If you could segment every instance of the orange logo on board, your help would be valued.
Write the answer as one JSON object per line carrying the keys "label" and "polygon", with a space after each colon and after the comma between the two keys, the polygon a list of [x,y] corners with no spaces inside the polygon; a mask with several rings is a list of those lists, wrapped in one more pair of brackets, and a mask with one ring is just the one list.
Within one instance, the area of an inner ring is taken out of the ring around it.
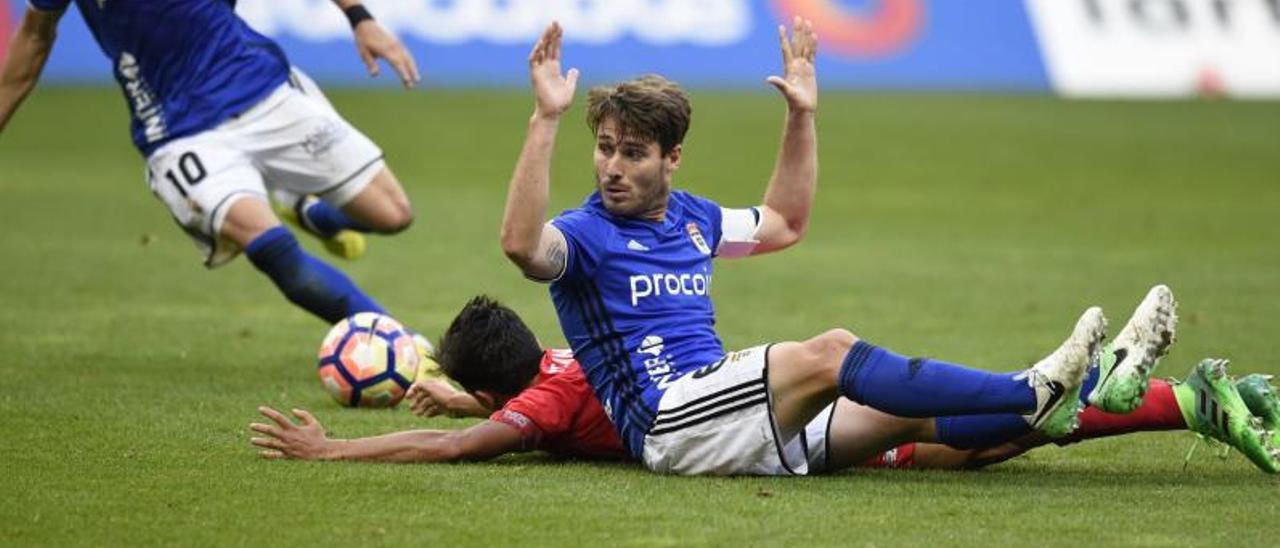
{"label": "orange logo on board", "polygon": [[822,50],[849,57],[882,57],[900,51],[914,42],[923,26],[925,11],[922,0],[889,0],[867,1],[875,7],[859,10],[842,6],[840,0],[773,0],[773,4],[788,25],[795,16],[811,20]]}

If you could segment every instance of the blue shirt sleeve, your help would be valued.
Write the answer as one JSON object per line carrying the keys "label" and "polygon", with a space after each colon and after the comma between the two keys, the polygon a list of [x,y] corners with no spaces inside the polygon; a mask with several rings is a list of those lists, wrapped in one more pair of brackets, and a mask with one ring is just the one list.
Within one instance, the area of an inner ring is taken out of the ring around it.
{"label": "blue shirt sleeve", "polygon": [[575,281],[593,277],[601,258],[605,253],[609,228],[608,223],[588,211],[578,209],[566,211],[550,222],[564,235],[568,249],[565,269],[557,281]]}
{"label": "blue shirt sleeve", "polygon": [[39,11],[52,12],[65,10],[69,5],[71,0],[28,0],[29,6]]}

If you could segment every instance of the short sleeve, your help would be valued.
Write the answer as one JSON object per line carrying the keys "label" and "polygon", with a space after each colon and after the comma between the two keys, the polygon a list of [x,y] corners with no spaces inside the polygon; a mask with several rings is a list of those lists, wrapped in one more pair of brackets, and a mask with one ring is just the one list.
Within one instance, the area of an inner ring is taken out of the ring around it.
{"label": "short sleeve", "polygon": [[38,11],[49,12],[57,12],[65,10],[69,5],[71,0],[28,0],[28,6]]}
{"label": "short sleeve", "polygon": [[605,251],[610,228],[607,222],[590,212],[579,209],[568,211],[552,220],[551,224],[564,235],[568,249],[565,269],[557,280],[575,281],[592,277]]}
{"label": "short sleeve", "polygon": [[533,421],[526,416],[518,412],[504,408],[498,410],[490,416],[489,420],[498,423],[508,425],[519,431],[522,440],[521,451],[534,451],[542,442],[542,431]]}
{"label": "short sleeve", "polygon": [[539,447],[544,439],[560,437],[570,433],[573,427],[573,419],[582,401],[582,396],[575,391],[569,379],[556,376],[523,391],[491,416],[490,420],[511,425],[520,430],[527,448],[534,449]]}

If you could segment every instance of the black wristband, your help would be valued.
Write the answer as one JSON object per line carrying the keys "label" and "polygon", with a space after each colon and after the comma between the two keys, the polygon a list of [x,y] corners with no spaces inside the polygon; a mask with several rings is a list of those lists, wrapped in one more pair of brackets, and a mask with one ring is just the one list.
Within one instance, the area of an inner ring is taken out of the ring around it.
{"label": "black wristband", "polygon": [[371,13],[361,4],[357,4],[344,9],[343,11],[350,24],[353,29],[361,22],[374,19]]}

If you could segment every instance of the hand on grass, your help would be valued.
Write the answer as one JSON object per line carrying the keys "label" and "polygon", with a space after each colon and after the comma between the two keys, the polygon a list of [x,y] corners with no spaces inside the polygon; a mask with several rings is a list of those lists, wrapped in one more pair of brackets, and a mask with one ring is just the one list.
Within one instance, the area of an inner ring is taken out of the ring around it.
{"label": "hand on grass", "polygon": [[275,424],[252,423],[249,429],[267,436],[250,438],[251,443],[260,448],[259,455],[267,459],[286,459],[319,460],[332,458],[333,441],[327,438],[322,425],[307,411],[300,409],[292,409],[292,414],[300,420],[302,424],[297,424],[280,412],[266,406],[262,406],[257,409],[261,414],[272,420]]}

